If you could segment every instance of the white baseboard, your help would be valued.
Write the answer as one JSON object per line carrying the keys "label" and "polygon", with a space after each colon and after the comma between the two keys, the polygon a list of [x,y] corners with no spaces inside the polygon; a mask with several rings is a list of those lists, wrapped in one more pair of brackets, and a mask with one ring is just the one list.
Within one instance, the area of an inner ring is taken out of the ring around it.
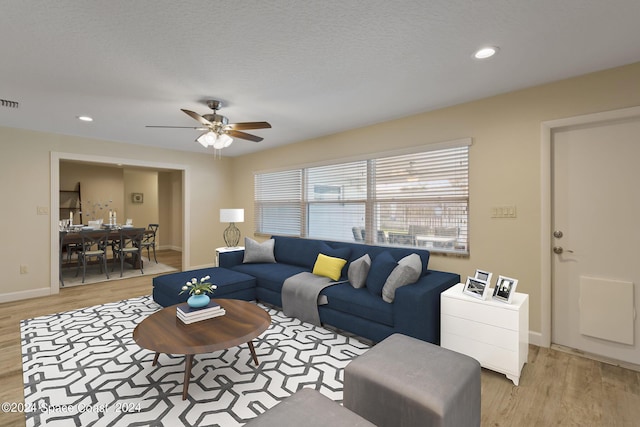
{"label": "white baseboard", "polygon": [[171,245],[164,245],[160,246],[160,245],[156,248],[159,250],[172,250],[180,252],[182,252],[182,247]]}
{"label": "white baseboard", "polygon": [[47,287],[45,288],[40,288],[32,290],[23,291],[0,294],[0,303],[10,302],[15,301],[22,300],[30,298],[35,298],[52,295],[51,288]]}
{"label": "white baseboard", "polygon": [[542,342],[542,334],[539,332],[529,331],[529,344],[531,344],[535,345],[539,347],[543,347]]}

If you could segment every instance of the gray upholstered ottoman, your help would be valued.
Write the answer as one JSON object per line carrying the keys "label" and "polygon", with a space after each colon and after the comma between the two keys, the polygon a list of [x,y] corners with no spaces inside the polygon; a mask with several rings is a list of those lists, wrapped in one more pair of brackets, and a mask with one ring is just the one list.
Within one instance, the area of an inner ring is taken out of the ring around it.
{"label": "gray upholstered ottoman", "polygon": [[460,427],[480,426],[481,404],[481,370],[479,362],[472,358],[411,337],[399,334],[394,334],[377,344],[371,349],[348,364],[345,368],[343,406],[381,427],[416,426],[433,426]]}
{"label": "gray upholstered ottoman", "polygon": [[334,427],[375,427],[374,425],[313,389],[303,388],[246,424],[245,427],[323,427],[327,426]]}

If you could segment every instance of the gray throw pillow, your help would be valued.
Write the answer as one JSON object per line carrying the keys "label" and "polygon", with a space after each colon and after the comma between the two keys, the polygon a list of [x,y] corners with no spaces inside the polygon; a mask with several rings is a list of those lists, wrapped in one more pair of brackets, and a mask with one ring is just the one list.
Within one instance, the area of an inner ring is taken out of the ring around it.
{"label": "gray throw pillow", "polygon": [[413,253],[401,259],[398,263],[400,265],[405,265],[410,267],[417,271],[419,276],[422,274],[422,261],[419,255],[415,253]]}
{"label": "gray throw pillow", "polygon": [[385,302],[392,303],[395,298],[395,293],[397,289],[403,286],[414,283],[419,279],[422,272],[422,262],[420,256],[416,254],[411,254],[401,259],[398,263],[385,282],[382,291],[382,297]]}
{"label": "gray throw pillow", "polygon": [[395,298],[395,293],[398,288],[416,282],[419,278],[419,274],[413,268],[406,265],[398,265],[392,272],[387,279],[382,290],[382,297],[385,302],[392,303]]}
{"label": "gray throw pillow", "polygon": [[245,249],[243,263],[275,263],[274,248],[275,243],[274,239],[270,239],[264,242],[259,243],[252,239],[245,237]]}
{"label": "gray throw pillow", "polygon": [[370,268],[371,264],[371,260],[368,254],[365,255],[355,260],[349,265],[348,272],[347,276],[350,283],[354,288],[361,288],[365,287],[367,278]]}

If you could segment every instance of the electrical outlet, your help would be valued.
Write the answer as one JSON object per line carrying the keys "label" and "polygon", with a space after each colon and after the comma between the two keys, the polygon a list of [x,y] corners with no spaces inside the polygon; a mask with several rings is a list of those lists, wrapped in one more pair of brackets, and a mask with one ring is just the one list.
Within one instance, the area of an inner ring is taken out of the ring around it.
{"label": "electrical outlet", "polygon": [[37,215],[48,215],[49,212],[48,207],[44,206],[38,206],[37,209]]}
{"label": "electrical outlet", "polygon": [[24,264],[20,265],[20,274],[28,274],[28,265]]}

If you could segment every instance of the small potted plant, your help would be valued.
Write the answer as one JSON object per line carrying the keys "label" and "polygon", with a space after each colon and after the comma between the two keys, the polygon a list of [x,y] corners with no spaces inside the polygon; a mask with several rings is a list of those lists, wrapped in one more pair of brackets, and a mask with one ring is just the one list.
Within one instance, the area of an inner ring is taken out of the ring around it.
{"label": "small potted plant", "polygon": [[203,307],[209,304],[210,298],[208,294],[212,294],[217,288],[217,286],[209,282],[210,276],[209,275],[202,277],[199,282],[196,278],[193,278],[184,285],[180,293],[188,292],[190,296],[187,300],[187,302],[190,307],[197,308]]}

